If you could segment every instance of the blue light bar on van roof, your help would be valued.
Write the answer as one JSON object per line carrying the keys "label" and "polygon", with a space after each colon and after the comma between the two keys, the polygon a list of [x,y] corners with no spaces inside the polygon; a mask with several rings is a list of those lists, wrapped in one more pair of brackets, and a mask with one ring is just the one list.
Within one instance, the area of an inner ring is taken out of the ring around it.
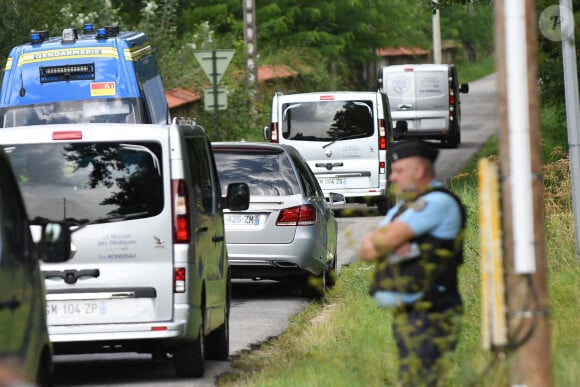
{"label": "blue light bar on van roof", "polygon": [[49,35],[48,30],[43,30],[39,31],[35,31],[31,32],[30,38],[30,42],[33,44],[37,44],[41,43],[46,40],[47,40]]}
{"label": "blue light bar on van roof", "polygon": [[96,39],[106,39],[107,37],[107,32],[105,28],[98,28],[96,34]]}
{"label": "blue light bar on van roof", "polygon": [[83,34],[93,34],[95,31],[94,24],[90,23],[85,23],[83,27]]}
{"label": "blue light bar on van roof", "polygon": [[32,32],[31,35],[30,40],[32,44],[37,44],[42,42],[42,39],[39,33],[36,32]]}

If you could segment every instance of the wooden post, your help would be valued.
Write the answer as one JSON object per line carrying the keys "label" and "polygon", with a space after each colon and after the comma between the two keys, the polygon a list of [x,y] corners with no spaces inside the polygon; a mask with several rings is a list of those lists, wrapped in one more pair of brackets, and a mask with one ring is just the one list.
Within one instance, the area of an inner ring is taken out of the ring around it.
{"label": "wooden post", "polygon": [[[511,344],[521,344],[514,350],[507,349],[510,361],[510,378],[512,386],[541,387],[551,387],[552,383],[550,342],[549,338],[548,303],[545,254],[544,246],[542,161],[541,156],[539,110],[539,99],[537,85],[537,60],[536,5],[534,0],[496,0],[495,6],[496,48],[496,65],[498,76],[498,108],[500,127],[500,160],[501,166],[500,179],[502,196],[505,268],[508,311],[508,327]],[[521,93],[528,93],[529,131],[529,144],[526,139],[517,146],[530,146],[533,202],[531,209],[534,233],[535,269],[531,274],[523,274],[515,272],[514,247],[514,227],[518,227],[518,219],[512,219],[512,175],[514,166],[510,165],[510,143],[521,139],[510,137],[510,129],[508,123],[508,113],[510,108],[506,90],[507,78],[506,64],[510,59],[510,53],[506,49],[506,39],[512,39],[506,33],[505,25],[506,7],[515,1],[525,1],[525,9],[526,41],[516,43],[526,45],[526,58],[528,75],[527,90],[521,90]]]}

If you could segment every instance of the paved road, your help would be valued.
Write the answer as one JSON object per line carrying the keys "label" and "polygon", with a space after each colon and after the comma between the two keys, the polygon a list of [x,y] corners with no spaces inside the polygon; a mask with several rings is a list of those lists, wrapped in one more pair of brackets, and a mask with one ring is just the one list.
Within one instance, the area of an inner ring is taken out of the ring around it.
{"label": "paved road", "polygon": [[[56,356],[56,385],[127,386],[189,386],[210,387],[215,385],[214,381],[217,376],[231,368],[229,362],[207,362],[205,378],[175,380],[173,366],[170,361],[158,362],[153,363],[148,355],[120,354],[118,355],[94,355]],[[282,333],[287,327],[291,316],[301,310],[309,302],[290,289],[286,289],[283,285],[273,282],[256,283],[239,281],[234,283],[230,334],[231,338],[230,355],[249,350],[263,342]],[[470,93],[462,95],[462,144],[456,149],[442,149],[436,168],[440,178],[446,182],[463,169],[465,164],[472,156],[498,128],[496,109],[496,76],[492,75],[470,84]],[[353,217],[339,217],[339,267],[356,260],[361,236],[375,227],[380,218],[375,208],[368,209],[361,206],[355,210],[359,216]]]}

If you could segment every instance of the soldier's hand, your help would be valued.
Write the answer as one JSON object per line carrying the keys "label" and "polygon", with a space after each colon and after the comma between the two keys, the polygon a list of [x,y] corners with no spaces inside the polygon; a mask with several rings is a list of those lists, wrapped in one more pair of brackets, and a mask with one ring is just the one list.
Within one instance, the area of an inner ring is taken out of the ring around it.
{"label": "soldier's hand", "polygon": [[380,252],[377,250],[373,241],[373,237],[374,237],[373,233],[369,233],[362,239],[359,255],[363,261],[374,261],[380,256]]}

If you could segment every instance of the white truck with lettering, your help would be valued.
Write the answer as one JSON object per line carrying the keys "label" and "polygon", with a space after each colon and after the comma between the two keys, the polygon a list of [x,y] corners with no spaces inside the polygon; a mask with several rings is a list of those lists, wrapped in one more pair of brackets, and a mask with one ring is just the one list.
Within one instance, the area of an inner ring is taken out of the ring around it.
{"label": "white truck with lettering", "polygon": [[245,210],[249,202],[248,186],[243,183],[230,183],[227,195],[222,196],[210,143],[204,129],[196,124],[79,124],[45,125],[0,129],[0,144],[5,148],[19,183],[29,216],[36,223],[49,219],[61,220],[70,226],[72,233],[72,259],[63,263],[43,263],[41,267],[46,282],[48,331],[56,353],[127,352],[151,353],[155,359],[171,355],[175,363],[176,375],[182,377],[203,377],[205,359],[225,360],[229,355],[230,270],[224,235],[223,208]]}

